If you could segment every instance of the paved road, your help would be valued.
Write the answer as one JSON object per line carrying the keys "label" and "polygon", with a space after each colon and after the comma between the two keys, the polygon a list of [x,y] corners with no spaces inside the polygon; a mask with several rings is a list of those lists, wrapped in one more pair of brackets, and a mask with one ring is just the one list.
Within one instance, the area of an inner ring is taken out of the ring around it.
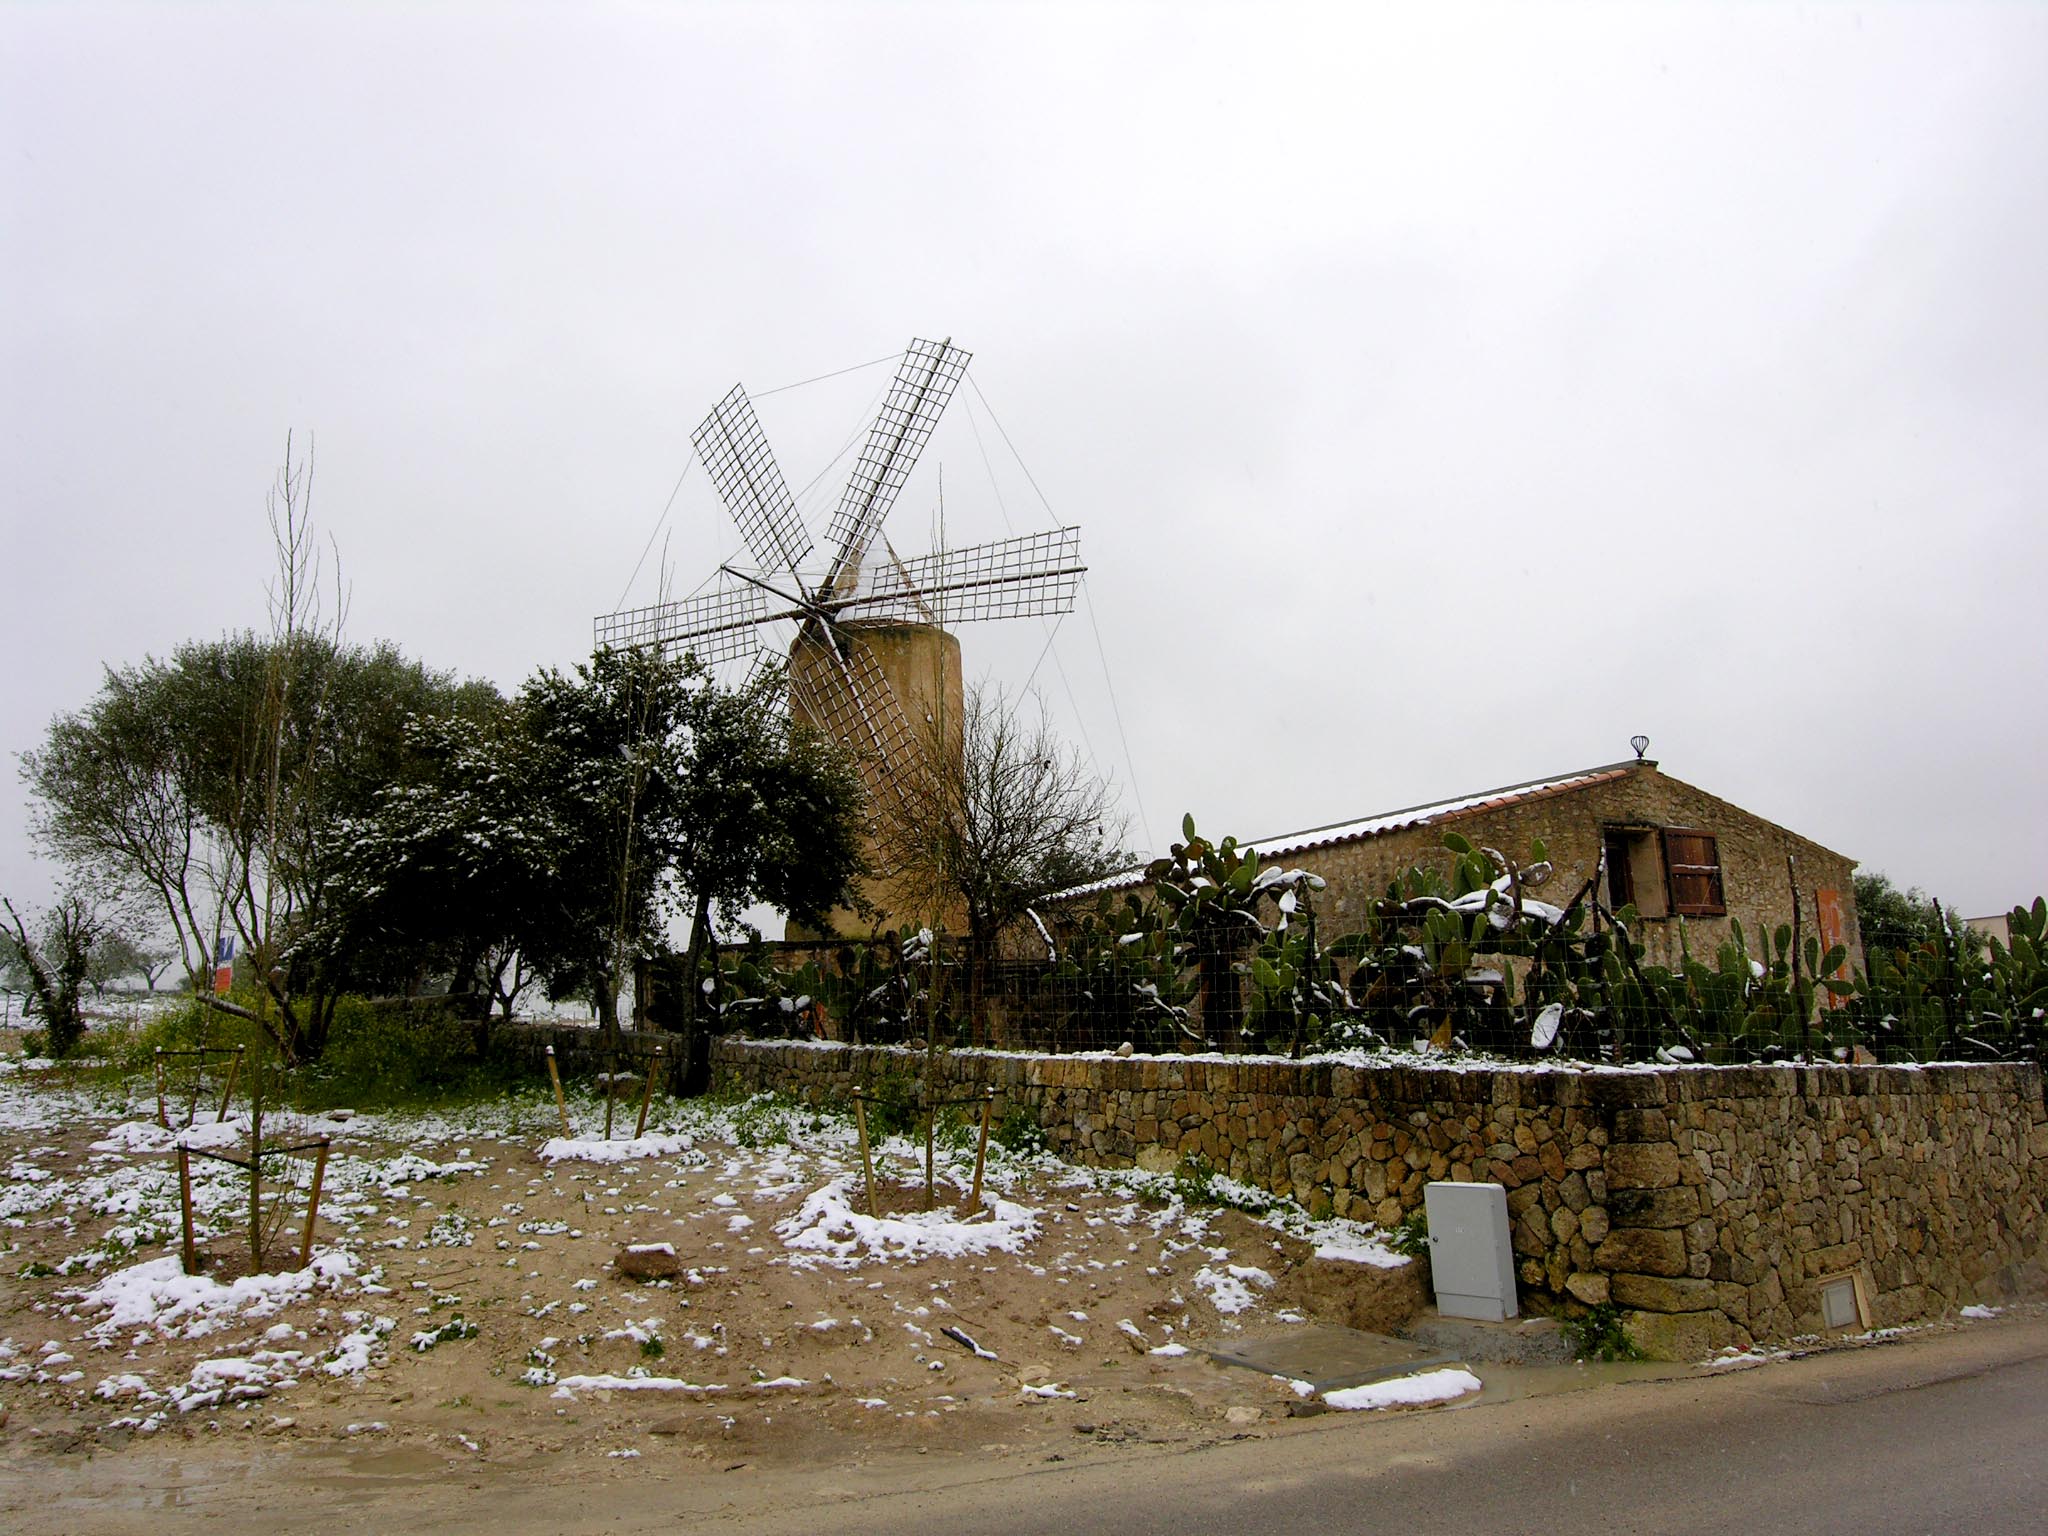
{"label": "paved road", "polygon": [[2048,1531],[2048,1325],[2014,1324],[1777,1365],[1709,1380],[1637,1385],[1379,1422],[1317,1420],[1318,1434],[1223,1446],[1193,1455],[1013,1478],[1003,1482],[746,1522],[748,1531],[880,1530],[968,1535],[1114,1531],[1132,1536],[1294,1532],[1480,1536],[1559,1532],[1754,1533],[1859,1536],[2039,1536]]}
{"label": "paved road", "polygon": [[595,1481],[588,1465],[569,1459],[451,1475],[434,1453],[409,1475],[339,1477],[313,1449],[183,1466],[174,1447],[87,1458],[40,1456],[0,1462],[0,1524],[12,1536],[273,1532],[432,1532],[439,1536],[648,1536],[740,1531],[766,1536],[998,1536],[1244,1536],[1302,1532],[1333,1536],[1559,1536],[1563,1533],[1773,1536],[2040,1536],[2048,1531],[2048,1319],[2014,1318],[1715,1377],[1605,1386],[1561,1395],[1412,1415],[1336,1415],[1272,1426],[1254,1438],[1189,1450],[1111,1449],[1076,1440],[1055,1451],[867,1459],[856,1443],[821,1445],[816,1464],[727,1478],[713,1471]]}

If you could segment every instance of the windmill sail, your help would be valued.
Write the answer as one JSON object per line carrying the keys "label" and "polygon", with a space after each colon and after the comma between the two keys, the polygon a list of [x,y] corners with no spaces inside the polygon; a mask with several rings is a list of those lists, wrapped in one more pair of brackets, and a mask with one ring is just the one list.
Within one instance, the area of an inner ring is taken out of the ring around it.
{"label": "windmill sail", "polygon": [[599,617],[595,622],[595,642],[598,647],[672,646],[692,652],[707,667],[750,655],[760,650],[758,627],[767,617],[766,599],[760,588],[722,576],[711,591],[684,600],[627,610]]}
{"label": "windmill sail", "polygon": [[791,575],[814,548],[744,389],[737,385],[712,410],[690,439],[756,562],[764,571]]}
{"label": "windmill sail", "polygon": [[880,819],[899,814],[900,775],[912,766],[920,750],[912,723],[888,678],[863,639],[849,635],[844,652],[829,638],[812,634],[798,642],[799,652],[809,651],[802,664],[791,665],[790,695],[799,713],[819,732],[850,747],[859,760],[872,811]]}
{"label": "windmill sail", "polygon": [[[753,680],[782,663],[783,644],[770,642],[771,626],[794,624],[798,632],[787,654],[786,701],[792,715],[855,752],[868,793],[874,838],[909,814],[910,785],[942,763],[958,773],[959,650],[946,628],[954,623],[1070,612],[1083,574],[1077,528],[1060,528],[902,560],[892,552],[864,573],[877,537],[967,368],[970,354],[945,342],[911,341],[831,519],[820,574],[814,545],[743,388],[736,386],[708,415],[691,438],[756,567],[725,566],[707,589],[689,598],[599,617],[594,627],[598,645],[686,648],[707,665],[751,665]],[[910,912],[925,898],[891,885],[896,876],[882,870],[870,878],[882,909]]]}
{"label": "windmill sail", "polygon": [[913,339],[903,358],[831,522],[827,540],[834,561],[822,589],[829,595],[849,597],[874,535],[882,524],[970,361],[971,354],[945,343]]}
{"label": "windmill sail", "polygon": [[1067,527],[891,563],[872,577],[870,586],[842,607],[843,617],[911,622],[955,623],[1071,612],[1084,567],[1079,560],[1079,528]]}

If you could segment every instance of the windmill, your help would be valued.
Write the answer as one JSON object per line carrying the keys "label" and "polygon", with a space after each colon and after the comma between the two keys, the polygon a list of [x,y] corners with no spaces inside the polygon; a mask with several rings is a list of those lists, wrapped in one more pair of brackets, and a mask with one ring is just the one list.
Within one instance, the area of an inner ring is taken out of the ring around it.
{"label": "windmill", "polygon": [[[903,814],[902,781],[916,757],[937,740],[958,773],[962,693],[959,644],[946,625],[1069,612],[1081,574],[1078,527],[1066,527],[902,559],[880,530],[969,363],[969,354],[950,343],[914,339],[905,352],[830,521],[822,562],[741,385],[712,408],[690,439],[754,562],[750,569],[728,562],[691,598],[599,616],[594,627],[598,647],[671,646],[693,652],[706,666],[754,669],[780,660],[776,626],[797,626],[787,654],[791,716],[848,745],[860,763],[871,811],[870,852],[879,844],[885,820]],[[914,916],[882,868],[866,894],[886,916]]]}

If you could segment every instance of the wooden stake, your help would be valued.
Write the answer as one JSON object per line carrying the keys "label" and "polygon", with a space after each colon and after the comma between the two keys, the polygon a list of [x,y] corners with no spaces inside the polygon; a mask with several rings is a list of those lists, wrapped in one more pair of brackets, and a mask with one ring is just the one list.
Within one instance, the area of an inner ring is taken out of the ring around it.
{"label": "wooden stake", "polygon": [[555,1056],[554,1047],[551,1045],[546,1048],[547,1065],[558,1107],[561,1128],[564,1139],[570,1139],[571,1134],[564,1093]]}
{"label": "wooden stake", "polygon": [[303,1270],[309,1265],[317,1220],[325,1169],[329,1153],[330,1137],[323,1135],[319,1140],[314,1170],[310,1186],[298,1269]]}
{"label": "wooden stake", "polygon": [[661,1057],[661,1047],[658,1043],[653,1046],[651,1056],[647,1064],[645,1078],[635,1134],[635,1141],[644,1136],[658,1063]]}
{"label": "wooden stake", "polygon": [[188,1149],[181,1145],[177,1150],[179,1174],[182,1224],[182,1271],[188,1275],[196,1274],[198,1269],[195,1240]]}
{"label": "wooden stake", "polygon": [[969,1206],[969,1216],[979,1211],[987,1145],[989,1138],[991,1117],[996,1094],[994,1087],[990,1086],[985,1089],[973,1185]]}
{"label": "wooden stake", "polygon": [[162,1047],[156,1047],[154,1053],[154,1063],[159,1125],[168,1131],[169,1127],[167,1115],[165,1070]]}
{"label": "wooden stake", "polygon": [[605,1113],[602,1139],[609,1143],[612,1134],[617,1082],[617,1058],[615,1050],[607,1055],[607,1069],[605,1075]]}
{"label": "wooden stake", "polygon": [[853,1093],[869,1215],[873,1217],[877,1214],[872,1160],[865,1111],[865,1096],[863,1090],[856,1088]]}
{"label": "wooden stake", "polygon": [[217,1123],[225,1121],[246,1047],[237,1046],[231,1061],[227,1080],[217,1117]]}

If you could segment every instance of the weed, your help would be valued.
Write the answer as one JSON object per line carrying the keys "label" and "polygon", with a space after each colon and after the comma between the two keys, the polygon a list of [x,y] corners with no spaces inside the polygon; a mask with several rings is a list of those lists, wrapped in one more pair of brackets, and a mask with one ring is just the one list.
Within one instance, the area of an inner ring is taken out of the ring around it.
{"label": "weed", "polygon": [[642,1359],[652,1361],[662,1359],[666,1354],[664,1342],[659,1337],[648,1337],[639,1343],[639,1352]]}
{"label": "weed", "polygon": [[1217,1174],[1214,1165],[1201,1153],[1193,1153],[1184,1157],[1172,1176],[1176,1194],[1189,1206],[1202,1206],[1220,1203],[1215,1196],[1213,1185]]}
{"label": "weed", "polygon": [[1633,1361],[1645,1358],[1641,1351],[1623,1329],[1620,1310],[1610,1301],[1593,1307],[1582,1317],[1561,1319],[1562,1327],[1578,1358],[1608,1361]]}
{"label": "weed", "polygon": [[1384,1234],[1385,1245],[1395,1252],[1411,1259],[1426,1256],[1428,1252],[1428,1223],[1426,1207],[1418,1206],[1408,1212]]}
{"label": "weed", "polygon": [[1000,1146],[1018,1156],[1031,1156],[1043,1153],[1049,1146],[1045,1131],[1035,1115],[1024,1104],[1013,1102],[1007,1105],[1001,1118],[991,1129],[992,1139]]}
{"label": "weed", "polygon": [[875,1080],[866,1087],[867,1123],[870,1137],[878,1141],[897,1134],[907,1135],[922,1126],[922,1114],[917,1093],[909,1078],[889,1074]]}
{"label": "weed", "polygon": [[477,1336],[478,1328],[457,1315],[438,1328],[414,1333],[409,1341],[416,1352],[424,1353],[444,1342],[472,1339]]}

